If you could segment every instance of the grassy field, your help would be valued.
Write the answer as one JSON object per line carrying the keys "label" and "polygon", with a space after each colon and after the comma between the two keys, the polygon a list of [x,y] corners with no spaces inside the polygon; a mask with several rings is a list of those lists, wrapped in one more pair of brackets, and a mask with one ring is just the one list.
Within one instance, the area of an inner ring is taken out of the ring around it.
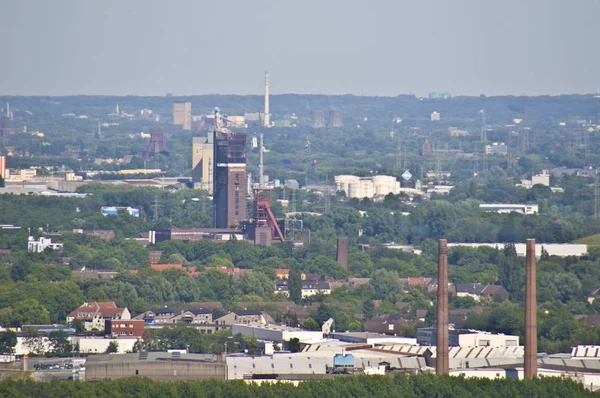
{"label": "grassy field", "polygon": [[584,244],[586,244],[590,246],[600,246],[600,234],[595,234],[597,235],[592,235],[582,238],[573,241],[573,243]]}

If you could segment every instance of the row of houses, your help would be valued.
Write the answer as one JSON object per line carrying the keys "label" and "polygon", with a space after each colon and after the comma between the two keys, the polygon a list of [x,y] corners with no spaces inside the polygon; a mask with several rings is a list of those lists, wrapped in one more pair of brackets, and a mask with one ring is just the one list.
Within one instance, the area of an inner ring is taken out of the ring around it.
{"label": "row of houses", "polygon": [[202,332],[210,333],[229,328],[235,324],[269,324],[274,323],[273,317],[261,310],[233,310],[217,318],[213,317],[213,309],[192,306],[182,307],[163,307],[150,309],[132,318],[130,311],[126,308],[118,308],[114,302],[85,302],[82,306],[70,313],[66,318],[67,324],[72,325],[77,321],[82,323],[85,330],[90,332],[94,331],[115,337],[142,337],[145,327],[156,328],[184,323],[198,327]]}

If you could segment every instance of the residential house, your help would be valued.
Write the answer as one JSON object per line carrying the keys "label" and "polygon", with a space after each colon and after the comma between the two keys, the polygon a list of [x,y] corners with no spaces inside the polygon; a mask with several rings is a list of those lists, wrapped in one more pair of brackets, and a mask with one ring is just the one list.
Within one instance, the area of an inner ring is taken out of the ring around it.
{"label": "residential house", "polygon": [[[277,279],[289,279],[289,275],[290,271],[289,269],[275,269],[275,275]],[[301,274],[301,279],[304,280],[306,279],[306,274],[302,273]]]}
{"label": "residential house", "polygon": [[274,322],[270,315],[260,310],[236,310],[230,312],[215,320],[215,323],[217,327],[217,330],[228,328],[235,324],[252,324],[257,323],[265,325],[269,324]]}
{"label": "residential house", "polygon": [[331,288],[329,282],[315,281],[303,281],[301,291],[301,297],[304,298],[313,296],[319,294],[324,294],[326,295],[331,293]]}
{"label": "residential house", "polygon": [[324,281],[329,284],[329,286],[330,290],[334,290],[345,285],[348,285],[348,282],[343,280],[326,279],[328,280]]}
{"label": "residential house", "polygon": [[186,309],[180,309],[178,314],[175,315],[171,320],[175,323],[184,322],[190,324],[208,324],[212,323],[213,319],[212,315],[212,311],[206,309],[194,308],[188,308]]}
{"label": "residential house", "polygon": [[456,292],[457,297],[464,297],[469,296],[478,301],[483,297],[487,297],[492,298],[499,297],[503,299],[509,299],[509,293],[502,286],[498,285],[487,285],[480,283],[468,283],[464,284],[455,284]]}
{"label": "residential house", "polygon": [[370,280],[370,278],[348,278],[349,285],[352,287],[368,284]]}
{"label": "residential house", "polygon": [[162,255],[162,251],[151,251],[149,255],[150,263],[153,264],[158,264],[160,261]]}
{"label": "residential house", "polygon": [[163,271],[167,270],[174,269],[184,270],[183,264],[151,264],[150,267],[154,270],[159,271]]}
{"label": "residential house", "polygon": [[453,328],[456,329],[461,329],[466,327],[467,325],[467,320],[468,316],[466,315],[449,315],[448,318],[448,325]]}
{"label": "residential house", "polygon": [[103,240],[108,241],[112,240],[115,236],[115,235],[114,231],[110,230],[87,230],[83,233],[88,236],[96,237]]}
{"label": "residential house", "polygon": [[85,302],[82,306],[70,313],[66,318],[67,323],[71,324],[74,320],[82,321],[86,330],[91,331],[95,329],[99,331],[105,330],[105,325],[107,320],[127,320],[131,319],[131,314],[127,308],[118,308],[114,302]]}
{"label": "residential house", "polygon": [[184,267],[183,264],[151,264],[150,267],[154,270],[162,272],[163,271],[174,269],[181,270],[187,272],[188,276],[193,277],[197,276],[201,273],[197,272],[197,271],[196,267]]}
{"label": "residential house", "polygon": [[[320,281],[311,279],[302,281],[301,292],[301,297],[304,298],[313,296],[319,294],[330,294],[332,289],[329,282]],[[275,283],[275,288],[274,293],[276,294],[280,293],[286,296],[289,296],[289,288],[287,280],[277,280]]]}
{"label": "residential house", "polygon": [[411,322],[406,319],[401,315],[397,314],[391,315],[379,315],[372,318],[364,322],[364,331],[367,332],[387,334],[394,335],[398,334],[401,330],[406,328],[410,326]]}
{"label": "residential house", "polygon": [[106,334],[110,335],[113,338],[142,338],[144,333],[145,327],[145,322],[142,320],[129,319],[131,320],[106,320]]}
{"label": "residential house", "polygon": [[416,319],[422,322],[424,322],[428,312],[428,310],[424,309],[419,309],[421,310],[416,310]]}
{"label": "residential house", "polygon": [[219,310],[223,311],[224,309],[222,303],[218,301],[213,301],[215,302],[193,302],[189,304],[190,307],[197,308],[201,308],[213,311],[215,310]]}
{"label": "residential house", "polygon": [[238,276],[245,273],[251,273],[252,269],[235,268],[221,267],[206,267],[205,266],[204,271],[215,270],[221,271],[221,272],[225,273],[230,276]]}
{"label": "residential house", "polygon": [[[427,286],[427,291],[431,293],[432,292],[437,292],[438,286],[437,278],[433,278],[429,283]],[[456,286],[453,284],[449,283],[448,286],[448,293],[451,294],[456,294]]]}
{"label": "residential house", "polygon": [[213,322],[212,315],[212,311],[207,309],[188,307],[164,307],[147,310],[133,319],[143,320],[150,325],[172,325],[180,323],[197,324],[210,324]]}
{"label": "residential house", "polygon": [[451,310],[448,311],[450,316],[467,316],[472,313],[481,314],[487,309],[487,307],[479,306],[475,306],[477,307],[465,308],[459,308]]}
{"label": "residential house", "polygon": [[600,325],[600,315],[576,315],[573,317],[577,320],[582,320],[586,325],[591,326],[596,326]]}
{"label": "residential house", "polygon": [[480,295],[483,297],[487,297],[494,298],[498,297],[507,301],[510,295],[508,292],[503,286],[499,285],[486,285],[482,290]]}
{"label": "residential house", "polygon": [[409,289],[412,288],[416,288],[423,289],[429,285],[432,281],[432,278],[428,278],[424,277],[412,278],[410,277],[406,279],[406,283],[405,287]]}
{"label": "residential house", "polygon": [[84,280],[92,279],[107,280],[112,280],[118,275],[118,271],[108,270],[91,270],[83,268],[80,270],[72,270],[72,276],[79,279]]}

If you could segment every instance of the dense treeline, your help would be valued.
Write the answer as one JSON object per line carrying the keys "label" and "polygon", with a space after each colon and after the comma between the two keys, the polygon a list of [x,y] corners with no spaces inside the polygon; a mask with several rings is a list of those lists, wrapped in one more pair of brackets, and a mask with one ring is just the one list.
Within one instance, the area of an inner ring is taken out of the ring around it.
{"label": "dense treeline", "polygon": [[[540,186],[529,190],[518,188],[508,179],[491,180],[482,185],[475,180],[468,180],[457,185],[448,197],[440,197],[430,201],[405,201],[402,197],[388,195],[383,202],[375,203],[369,200],[346,199],[342,196],[333,197],[330,211],[320,217],[304,216],[304,240],[332,242],[336,235],[345,235],[360,243],[391,242],[421,244],[428,239],[444,238],[454,242],[520,242],[532,237],[543,243],[567,242],[600,232],[599,224],[586,222],[588,217],[593,214],[593,189],[584,178],[565,177],[561,180],[565,193],[552,193],[549,188]],[[68,231],[75,229],[94,230],[113,230],[119,236],[131,238],[150,229],[210,227],[212,204],[205,191],[184,189],[173,193],[150,188],[141,188],[130,186],[114,186],[95,183],[85,185],[78,190],[90,194],[86,199],[0,195],[0,205],[3,209],[0,219],[0,223],[14,224],[23,227],[22,232],[11,235],[4,233],[0,248],[23,249],[26,244],[21,240],[29,227],[37,235],[37,228]],[[540,215],[525,216],[517,214],[486,213],[479,210],[479,203],[537,203],[540,207]],[[297,190],[294,194],[295,210],[324,212],[326,206],[322,197]],[[100,214],[100,208],[107,205],[138,207],[142,214],[138,219],[125,213],[117,216],[105,217]],[[65,255],[76,258],[85,244],[84,252],[94,253],[88,238],[80,237],[65,247]],[[291,194],[280,189],[272,193],[274,214],[281,217],[284,211],[276,199],[290,199]],[[144,264],[134,261],[135,267]]]}
{"label": "dense treeline", "polygon": [[493,380],[481,379],[469,379],[428,375],[410,376],[399,375],[394,377],[374,376],[359,376],[341,377],[325,380],[305,381],[296,386],[290,383],[264,383],[260,385],[238,381],[215,381],[156,382],[145,379],[127,379],[89,383],[83,383],[59,381],[42,382],[8,379],[0,382],[0,395],[8,397],[81,397],[87,396],[134,397],[160,396],[183,397],[215,397],[219,396],[252,397],[332,397],[424,397],[507,397],[588,397],[597,396],[572,380],[556,378],[544,378],[527,381],[519,381],[509,378]]}

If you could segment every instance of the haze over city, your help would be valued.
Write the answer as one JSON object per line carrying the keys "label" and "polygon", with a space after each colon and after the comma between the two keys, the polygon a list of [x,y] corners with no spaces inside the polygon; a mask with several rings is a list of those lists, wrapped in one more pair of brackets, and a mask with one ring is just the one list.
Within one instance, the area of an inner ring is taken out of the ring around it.
{"label": "haze over city", "polygon": [[219,397],[467,396],[493,398],[532,396],[593,397],[600,391],[600,51],[600,1],[360,0],[284,1],[0,0],[0,363],[0,396]]}
{"label": "haze over city", "polygon": [[236,0],[213,2],[181,1],[118,1],[86,2],[67,0],[51,1],[2,1],[0,32],[3,44],[0,67],[0,93],[7,95],[125,95],[262,94],[262,74],[268,69],[272,79],[271,93],[305,93],[375,95],[392,96],[411,93],[424,95],[431,91],[450,92],[454,95],[529,95],[595,92],[600,86],[600,46],[588,44],[600,36],[600,1],[586,0],[573,2],[552,0],[486,2],[476,1],[315,1],[289,2]]}

